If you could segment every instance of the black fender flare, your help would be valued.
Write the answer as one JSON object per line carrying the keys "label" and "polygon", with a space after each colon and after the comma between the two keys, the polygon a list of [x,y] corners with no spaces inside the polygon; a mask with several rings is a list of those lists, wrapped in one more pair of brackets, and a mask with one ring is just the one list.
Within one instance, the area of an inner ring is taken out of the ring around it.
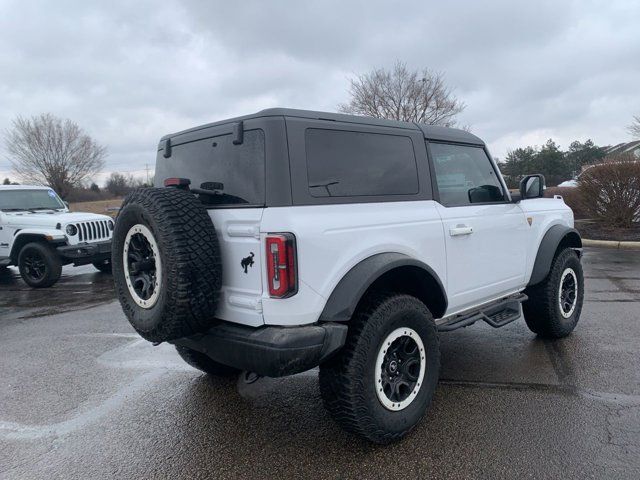
{"label": "black fender flare", "polygon": [[537,284],[544,280],[551,269],[552,263],[559,246],[563,243],[570,248],[582,248],[582,241],[580,235],[576,229],[561,225],[554,225],[545,233],[539,246],[531,276],[527,286],[532,286]]}
{"label": "black fender flare", "polygon": [[442,299],[438,311],[432,312],[436,319],[445,313],[447,306],[446,291],[439,277],[431,267],[420,261],[403,254],[394,252],[386,252],[373,255],[361,261],[349,270],[338,283],[329,297],[318,321],[344,322],[350,320],[364,294],[374,282],[386,273],[400,267],[414,267],[422,270],[432,278],[439,291]]}
{"label": "black fender flare", "polygon": [[45,234],[35,233],[26,233],[20,234],[21,230],[16,230],[14,233],[14,238],[9,257],[14,264],[17,265],[20,252],[25,245],[32,242],[39,242],[55,245],[59,242],[52,242],[47,239]]}

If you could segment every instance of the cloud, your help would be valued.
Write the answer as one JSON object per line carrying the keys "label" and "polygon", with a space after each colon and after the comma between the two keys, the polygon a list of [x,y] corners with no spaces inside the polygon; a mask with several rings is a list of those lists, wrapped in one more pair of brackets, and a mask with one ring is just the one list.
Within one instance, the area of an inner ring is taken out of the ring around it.
{"label": "cloud", "polygon": [[[552,137],[565,147],[574,139],[592,138],[600,145],[627,140],[625,127],[640,110],[640,31],[637,27],[640,5],[637,1],[546,1],[444,2],[336,1],[154,2],[145,0],[134,3],[119,1],[103,3],[4,1],[0,6],[0,127],[4,131],[15,116],[49,112],[75,120],[108,149],[107,171],[143,172],[146,164],[154,164],[156,143],[163,134],[203,123],[275,106],[330,110],[345,101],[349,77],[379,66],[390,66],[399,58],[415,68],[427,67],[444,72],[448,83],[468,106],[459,120],[487,141],[495,156],[504,157],[507,150]],[[4,157],[0,161],[0,176],[10,168]]]}

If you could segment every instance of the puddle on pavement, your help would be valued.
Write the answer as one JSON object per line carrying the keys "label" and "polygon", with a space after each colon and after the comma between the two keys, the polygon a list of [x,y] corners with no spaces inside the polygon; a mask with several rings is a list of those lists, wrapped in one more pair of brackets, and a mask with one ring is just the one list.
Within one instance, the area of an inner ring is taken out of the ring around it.
{"label": "puddle on pavement", "polygon": [[80,267],[67,266],[63,268],[63,273],[59,282],[52,287],[44,289],[34,289],[25,284],[20,277],[17,268],[0,269],[0,320],[37,317],[67,312],[87,308],[111,301],[115,299],[115,293],[112,276],[96,271],[92,265]]}

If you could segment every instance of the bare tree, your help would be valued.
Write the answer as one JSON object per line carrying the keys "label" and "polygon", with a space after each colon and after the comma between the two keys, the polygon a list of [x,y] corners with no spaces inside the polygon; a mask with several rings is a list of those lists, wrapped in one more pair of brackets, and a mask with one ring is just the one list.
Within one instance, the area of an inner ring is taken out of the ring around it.
{"label": "bare tree", "polygon": [[349,92],[351,98],[349,102],[338,107],[341,112],[390,119],[436,125],[452,126],[456,124],[456,116],[464,110],[465,104],[457,99],[445,84],[443,74],[425,69],[421,71],[410,71],[404,63],[397,62],[391,71],[380,68],[359,76],[351,80]]}
{"label": "bare tree", "polygon": [[120,198],[136,188],[152,186],[154,184],[148,185],[144,180],[137,178],[130,174],[126,175],[118,172],[112,172],[108,180],[107,180],[105,188],[113,195]]}
{"label": "bare tree", "polygon": [[104,166],[104,159],[106,155],[106,148],[98,144],[73,121],[61,119],[47,113],[27,119],[19,116],[13,122],[13,128],[5,133],[4,138],[5,146],[14,171],[23,181],[33,183],[48,185],[58,192],[64,199],[72,188],[80,186],[88,177],[100,171]]}
{"label": "bare tree", "polygon": [[636,116],[634,116],[634,119],[631,125],[628,126],[627,129],[634,139],[640,139],[640,115]]}

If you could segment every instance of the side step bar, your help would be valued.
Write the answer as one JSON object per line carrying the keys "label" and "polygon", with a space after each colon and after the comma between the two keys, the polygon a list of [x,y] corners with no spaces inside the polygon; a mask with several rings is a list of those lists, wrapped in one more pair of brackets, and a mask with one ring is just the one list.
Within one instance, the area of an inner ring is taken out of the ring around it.
{"label": "side step bar", "polygon": [[437,326],[439,332],[445,332],[452,331],[459,328],[466,327],[478,321],[484,321],[496,329],[512,322],[521,316],[521,303],[529,299],[525,294],[521,293],[491,303],[484,306],[477,310],[466,312],[453,316]]}

